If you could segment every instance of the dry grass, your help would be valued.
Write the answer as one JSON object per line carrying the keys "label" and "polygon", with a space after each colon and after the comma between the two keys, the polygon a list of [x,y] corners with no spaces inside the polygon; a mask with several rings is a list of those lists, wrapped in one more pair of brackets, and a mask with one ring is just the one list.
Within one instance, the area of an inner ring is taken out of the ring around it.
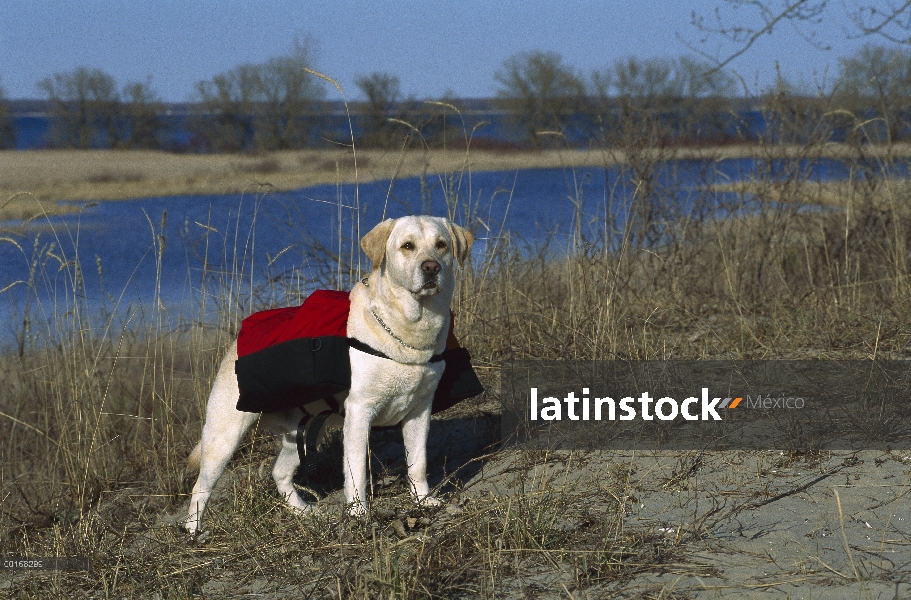
{"label": "dry grass", "polygon": [[321,184],[350,183],[442,172],[549,167],[598,163],[600,157],[591,153],[571,152],[556,153],[510,152],[408,151],[404,152],[361,150],[357,153],[357,173],[351,151],[290,151],[256,155],[183,155],[146,151],[72,151],[0,152],[0,198],[8,199],[17,196],[0,208],[0,219],[26,218],[35,214],[35,199],[39,200],[47,212],[58,212],[57,200],[111,200],[161,196],[239,193],[264,190],[289,190]]}
{"label": "dry grass", "polygon": [[[449,507],[423,511],[411,506],[401,475],[404,456],[379,454],[373,463],[375,506],[367,521],[343,519],[337,485],[313,516],[287,512],[263,471],[274,451],[272,442],[253,434],[232,462],[208,516],[207,533],[192,541],[174,525],[185,510],[190,482],[183,478],[183,461],[199,434],[205,398],[221,354],[253,303],[288,303],[301,292],[286,282],[256,282],[231,272],[207,289],[220,307],[215,315],[206,304],[174,325],[156,294],[123,317],[98,318],[80,296],[78,283],[95,257],[42,257],[29,285],[32,292],[61,277],[72,282],[51,302],[32,304],[21,317],[33,334],[0,360],[4,391],[0,401],[0,555],[90,556],[93,572],[16,574],[0,591],[22,597],[289,597],[340,598],[499,597],[507,595],[686,597],[669,587],[641,587],[636,581],[646,575],[703,578],[720,576],[709,559],[695,557],[706,549],[709,518],[721,515],[719,505],[696,512],[687,528],[644,526],[633,517],[648,510],[636,497],[650,485],[671,502],[710,488],[709,503],[740,495],[749,477],[767,488],[771,477],[760,452],[756,471],[745,471],[746,458],[673,455],[671,470],[634,473],[632,461],[600,462],[585,454],[514,453],[483,447],[496,438],[496,366],[505,359],[900,358],[911,356],[911,320],[908,254],[911,226],[903,183],[850,181],[852,211],[801,212],[809,186],[802,180],[757,182],[731,193],[728,219],[707,208],[715,201],[711,187],[702,185],[692,208],[681,212],[670,190],[650,176],[665,150],[628,148],[621,166],[635,178],[627,220],[603,216],[590,226],[580,221],[565,243],[527,245],[508,232],[482,231],[489,248],[463,271],[455,302],[457,335],[471,351],[491,393],[450,413],[434,426],[468,432],[461,437],[482,441],[460,456],[446,443],[431,468]],[[191,180],[210,193],[254,186],[262,174],[277,188],[346,180],[352,165],[348,155],[304,153],[248,157],[113,153],[45,153],[0,155],[6,189],[28,187],[35,196],[72,188],[101,196],[131,189],[187,190]],[[440,169],[449,174],[468,170],[613,162],[617,156],[600,154],[483,154],[444,154],[359,152],[360,180]],[[820,567],[788,576],[788,582],[835,586]],[[781,151],[760,148],[760,157],[824,155],[830,146]],[[718,479],[699,479],[710,459],[725,463]],[[760,186],[775,192],[774,203],[754,203]],[[724,511],[735,516],[768,488]],[[354,264],[350,257],[319,255],[312,260]],[[462,214],[465,198],[448,198],[455,214]],[[782,583],[759,581],[743,592]],[[727,477],[734,491],[713,489]],[[869,577],[888,578],[887,568]],[[589,465],[590,477],[575,476]]]}
{"label": "dry grass", "polygon": [[[0,151],[0,219],[22,219],[74,209],[55,204],[60,200],[111,200],[180,195],[224,194],[268,190],[286,191],[321,184],[350,183],[442,173],[541,168],[560,168],[627,164],[630,154],[621,149],[583,151],[577,150],[549,151],[431,150],[386,151],[378,150],[357,150],[357,173],[352,151],[341,149],[328,151],[287,151],[253,155],[209,155],[175,154],[153,151]],[[805,156],[806,148],[802,146],[731,145],[717,148],[646,149],[641,158],[652,161],[663,158],[715,160],[773,155],[779,157]],[[850,147],[829,144],[815,149],[813,155],[849,159],[856,154]],[[866,156],[893,158],[911,155],[911,147],[894,145],[887,148],[865,149]]]}
{"label": "dry grass", "polygon": [[751,181],[713,186],[713,189],[720,192],[731,192],[744,196],[752,196],[764,202],[798,202],[804,205],[813,205],[846,208],[859,205],[872,197],[879,207],[898,206],[907,206],[907,200],[911,195],[911,188],[907,179],[893,178],[886,178],[875,181],[873,190],[867,190],[856,182],[848,181],[804,181],[787,185],[764,181]]}

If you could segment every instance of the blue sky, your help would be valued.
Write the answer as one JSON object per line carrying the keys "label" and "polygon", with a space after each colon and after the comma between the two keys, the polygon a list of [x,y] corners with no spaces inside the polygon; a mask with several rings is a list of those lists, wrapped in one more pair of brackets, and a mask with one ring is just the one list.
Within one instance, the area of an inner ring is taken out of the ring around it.
{"label": "blue sky", "polygon": [[[245,62],[258,62],[289,52],[296,40],[310,39],[314,45],[316,68],[340,81],[349,99],[359,96],[354,81],[358,75],[379,71],[399,76],[405,94],[427,99],[451,92],[460,97],[488,97],[497,91],[494,75],[505,59],[517,52],[540,50],[559,52],[569,64],[586,74],[626,57],[674,57],[690,52],[680,38],[698,44],[699,34],[689,23],[692,10],[710,16],[717,2],[710,0],[670,0],[593,2],[580,0],[544,1],[396,1],[204,0],[120,0],[0,0],[0,83],[7,98],[39,98],[36,82],[51,74],[84,66],[106,70],[121,84],[152,78],[153,87],[165,101],[188,101],[197,82]],[[838,58],[854,52],[864,41],[847,39],[848,23],[842,5],[831,6],[823,24],[816,28],[820,41],[833,49],[822,52],[801,38],[801,31],[786,22],[731,65],[753,89],[774,82],[776,60],[787,78],[809,84],[822,79],[828,65],[830,76],[837,71]],[[712,54],[719,48],[710,44],[701,47]]]}

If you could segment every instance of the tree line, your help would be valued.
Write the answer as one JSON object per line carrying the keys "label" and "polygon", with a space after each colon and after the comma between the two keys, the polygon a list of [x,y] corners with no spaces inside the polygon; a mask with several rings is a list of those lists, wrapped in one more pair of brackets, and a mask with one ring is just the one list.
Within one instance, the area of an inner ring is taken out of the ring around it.
{"label": "tree line", "polygon": [[[733,74],[691,57],[668,59],[624,59],[586,75],[552,52],[528,52],[509,57],[494,75],[498,91],[489,105],[506,116],[520,144],[531,146],[610,144],[632,137],[662,143],[719,143],[744,135],[743,115],[748,86]],[[285,55],[255,64],[244,64],[197,83],[184,128],[194,136],[188,150],[214,152],[277,150],[324,146],[338,133],[327,130],[328,94],[323,80],[313,74],[311,54],[304,45]],[[808,128],[827,126],[844,138],[856,133],[861,122],[867,139],[895,141],[911,137],[911,57],[904,49],[870,44],[839,61],[838,74],[826,90],[802,91],[782,78],[750,103],[764,113],[764,128],[773,130],[779,141],[799,141]],[[43,79],[37,86],[49,105],[51,124],[49,145],[68,148],[147,148],[176,150],[165,106],[149,81],[119,85],[112,76],[98,69],[79,68]],[[385,72],[360,76],[355,81],[363,100],[350,104],[355,124],[355,142],[363,147],[435,146],[458,141],[451,131],[462,102],[452,97],[427,102],[402,95],[400,79]],[[0,147],[15,147],[15,129],[0,86]]]}
{"label": "tree line", "polygon": [[[11,148],[15,148],[15,130],[9,114],[9,110],[4,99],[4,91],[1,84],[0,86],[0,149]],[[2,79],[0,82],[2,84]]]}

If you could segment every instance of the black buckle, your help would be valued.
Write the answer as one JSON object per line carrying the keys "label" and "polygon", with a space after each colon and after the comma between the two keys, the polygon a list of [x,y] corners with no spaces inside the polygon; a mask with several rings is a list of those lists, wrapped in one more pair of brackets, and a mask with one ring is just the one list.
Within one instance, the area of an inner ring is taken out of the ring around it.
{"label": "black buckle", "polygon": [[298,426],[296,436],[297,447],[300,463],[298,470],[298,479],[303,486],[308,484],[316,466],[315,456],[317,449],[318,436],[327,419],[338,411],[330,410],[323,411],[312,417],[306,411]]}

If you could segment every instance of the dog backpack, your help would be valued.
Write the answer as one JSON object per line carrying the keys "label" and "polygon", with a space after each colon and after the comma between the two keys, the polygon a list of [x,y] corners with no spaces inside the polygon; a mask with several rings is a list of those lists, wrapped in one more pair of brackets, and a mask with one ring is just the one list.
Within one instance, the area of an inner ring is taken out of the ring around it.
{"label": "dog backpack", "polygon": [[[326,398],[350,388],[351,374],[348,349],[351,342],[359,348],[363,345],[356,340],[349,342],[346,331],[350,303],[347,291],[317,290],[310,295],[301,306],[268,310],[255,313],[243,320],[237,342],[238,357],[235,366],[240,392],[237,409],[246,412],[275,412],[297,407]],[[433,400],[433,413],[440,412],[463,400],[480,394],[484,390],[472,368],[468,351],[460,347],[454,335],[451,317],[446,346],[442,356],[446,366]]]}

